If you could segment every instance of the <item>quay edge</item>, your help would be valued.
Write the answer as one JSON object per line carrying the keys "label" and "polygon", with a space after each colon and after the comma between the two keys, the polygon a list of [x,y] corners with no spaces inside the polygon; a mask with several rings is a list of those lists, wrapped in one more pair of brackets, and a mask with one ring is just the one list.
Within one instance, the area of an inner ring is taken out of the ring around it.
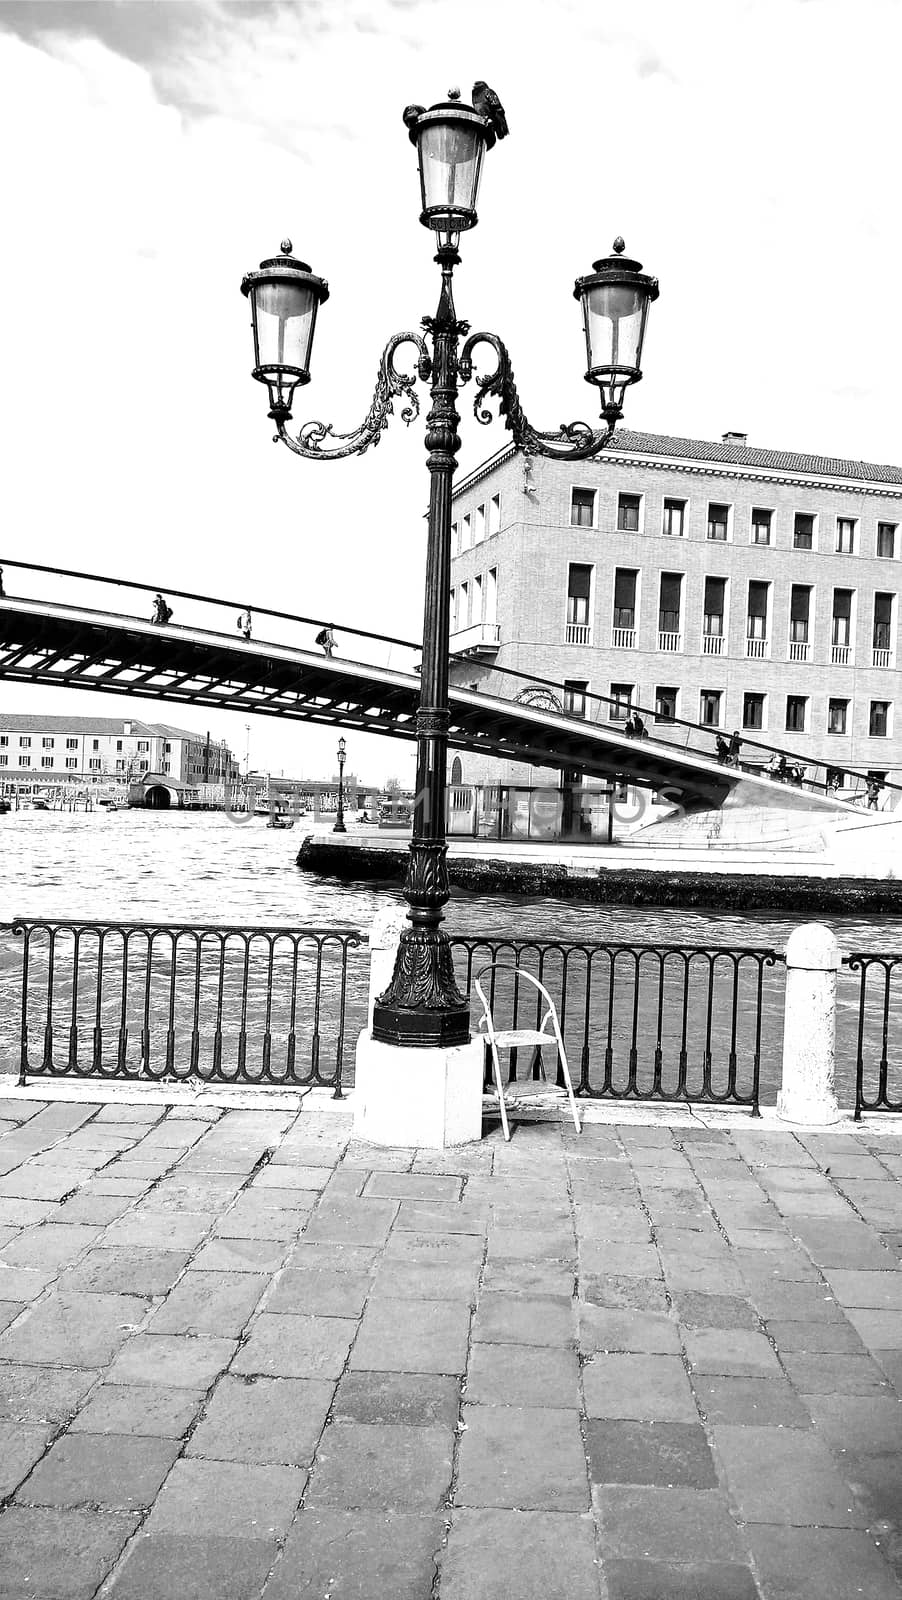
{"label": "quay edge", "polygon": [[[503,852],[451,841],[447,864],[452,887],[476,893],[551,897],[600,904],[810,913],[902,915],[902,881],[891,877],[841,876],[823,864],[794,859],[769,859],[761,852],[712,861],[703,851],[669,850],[650,862],[651,850],[634,851],[635,863],[625,860],[631,846],[577,848],[528,846]],[[309,834],[302,841],[296,859],[297,868],[346,882],[396,884],[403,882],[408,856],[406,837],[386,839],[351,837],[342,840]]]}

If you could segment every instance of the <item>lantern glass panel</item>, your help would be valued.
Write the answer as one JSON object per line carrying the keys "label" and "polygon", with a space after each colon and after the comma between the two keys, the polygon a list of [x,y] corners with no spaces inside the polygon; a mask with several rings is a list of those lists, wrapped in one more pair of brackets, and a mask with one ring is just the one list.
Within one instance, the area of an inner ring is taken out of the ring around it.
{"label": "lantern glass panel", "polygon": [[648,300],[644,289],[629,285],[602,283],[588,288],[584,296],[584,314],[589,368],[594,371],[602,367],[639,370]]}
{"label": "lantern glass panel", "polygon": [[[481,125],[436,121],[423,127],[419,136],[419,161],[423,211],[430,214],[430,225],[434,227],[466,227],[472,225],[468,214],[475,212],[486,135]],[[442,214],[449,220],[443,223]]]}
{"label": "lantern glass panel", "polygon": [[318,300],[317,295],[308,284],[284,280],[257,283],[254,292],[258,366],[265,370],[283,367],[298,369],[306,375],[308,371]]}

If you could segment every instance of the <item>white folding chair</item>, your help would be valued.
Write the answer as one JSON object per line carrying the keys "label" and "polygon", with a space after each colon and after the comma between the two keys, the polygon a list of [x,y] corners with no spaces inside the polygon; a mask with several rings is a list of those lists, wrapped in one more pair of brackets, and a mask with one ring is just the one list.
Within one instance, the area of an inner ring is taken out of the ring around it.
{"label": "white folding chair", "polygon": [[[475,975],[474,986],[483,1009],[477,1028],[484,1031],[491,1053],[494,1079],[497,1091],[502,1125],[505,1141],[510,1139],[507,1110],[533,1102],[555,1103],[567,1098],[576,1131],[581,1133],[581,1124],[556,1008],[546,987],[529,972],[509,963],[498,962],[486,965]],[[496,1029],[489,1002],[480,980],[487,974],[501,971],[514,974],[517,982],[527,982],[535,988],[544,1000],[547,1008],[537,1028]],[[509,1100],[506,1099],[498,1050],[517,1048],[522,1046],[552,1046],[556,1048],[564,1083],[563,1087],[548,1084],[542,1062],[540,1079],[519,1080],[515,1086],[509,1086]]]}

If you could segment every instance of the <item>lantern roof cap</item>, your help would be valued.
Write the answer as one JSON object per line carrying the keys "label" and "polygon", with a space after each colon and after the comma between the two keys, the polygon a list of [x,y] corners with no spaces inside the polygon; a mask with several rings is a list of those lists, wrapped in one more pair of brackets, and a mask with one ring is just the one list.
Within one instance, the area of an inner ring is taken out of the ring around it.
{"label": "lantern roof cap", "polygon": [[314,274],[309,264],[291,254],[293,247],[291,239],[287,238],[281,242],[282,253],[263,260],[256,272],[247,273],[242,280],[241,291],[247,296],[255,284],[265,279],[285,282],[296,281],[306,282],[316,289],[321,303],[330,297],[327,281]]}
{"label": "lantern roof cap", "polygon": [[417,144],[421,124],[446,120],[478,124],[484,132],[486,149],[491,149],[496,141],[496,136],[489,120],[478,114],[472,106],[460,101],[460,90],[449,90],[449,100],[436,103],[430,107],[410,106],[405,109],[403,119],[408,128],[411,143]]}
{"label": "lantern roof cap", "polygon": [[619,235],[614,241],[611,254],[593,262],[593,272],[578,279],[574,289],[574,297],[578,299],[584,291],[598,283],[630,285],[641,285],[646,291],[649,301],[657,300],[659,293],[659,284],[656,278],[643,274],[641,262],[625,255],[625,242]]}

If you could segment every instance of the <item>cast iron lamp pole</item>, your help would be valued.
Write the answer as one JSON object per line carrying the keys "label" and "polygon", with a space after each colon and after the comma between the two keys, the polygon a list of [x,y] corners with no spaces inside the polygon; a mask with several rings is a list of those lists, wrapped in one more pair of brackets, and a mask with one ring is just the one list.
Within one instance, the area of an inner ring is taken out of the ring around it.
{"label": "cast iron lamp pole", "polygon": [[344,817],[343,773],[346,757],[346,742],[344,737],[340,737],[338,743],[337,757],[339,770],[337,816],[332,831],[336,833],[346,833],[346,828]]}
{"label": "cast iron lamp pole", "polygon": [[430,107],[408,106],[403,115],[418,156],[422,201],[421,222],[437,233],[441,288],[436,316],[422,320],[432,348],[417,331],[394,334],[383,352],[373,400],[362,425],[343,436],[319,420],[305,423],[294,438],[287,433],[296,388],[307,384],[317,309],[328,297],[328,285],[292,254],[291,241],[242,281],[242,290],[250,299],[255,359],[253,376],[268,386],[276,439],[307,460],[339,459],[377,445],[399,395],[407,399],[401,415],[407,424],[420,412],[413,376],[398,372],[393,362],[399,346],[412,343],[418,352],[416,377],[431,384],[426,429],[430,490],[420,705],[416,716],[417,775],[412,837],[404,893],[410,909],[390,985],[373,1007],[373,1040],[400,1046],[456,1047],[469,1040],[469,1003],[457,985],[449,941],[441,926],[448,890],[445,794],[449,726],[448,681],[452,486],[459,447],[458,389],[473,376],[472,350],[482,342],[495,350],[495,370],[478,380],[473,412],[481,424],[494,420],[483,402],[492,393],[516,443],[526,453],[577,461],[595,456],[612,438],[627,386],[641,379],[640,363],[648,306],[658,295],[657,281],[642,274],[639,262],[625,258],[623,240],[615,241],[613,255],[595,263],[593,273],[577,280],[573,295],[581,301],[588,358],[587,381],[600,388],[602,428],[575,421],[549,433],[535,430],[522,411],[506,345],[493,333],[468,334],[468,325],[457,318],[451,286],[461,232],[477,225],[476,202],[484,152],[496,143],[493,125],[450,90],[448,101]]}

